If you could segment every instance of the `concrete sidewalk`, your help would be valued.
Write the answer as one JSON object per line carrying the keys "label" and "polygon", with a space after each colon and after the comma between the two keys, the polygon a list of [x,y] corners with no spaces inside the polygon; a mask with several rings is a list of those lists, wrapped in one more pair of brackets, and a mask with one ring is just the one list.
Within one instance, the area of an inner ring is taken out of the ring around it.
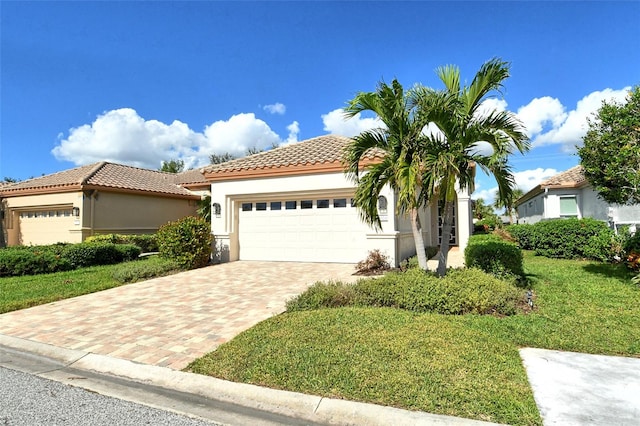
{"label": "concrete sidewalk", "polygon": [[633,358],[596,355],[529,348],[525,348],[520,351],[533,390],[534,396],[545,425],[621,425],[635,426],[640,425],[640,358]]}

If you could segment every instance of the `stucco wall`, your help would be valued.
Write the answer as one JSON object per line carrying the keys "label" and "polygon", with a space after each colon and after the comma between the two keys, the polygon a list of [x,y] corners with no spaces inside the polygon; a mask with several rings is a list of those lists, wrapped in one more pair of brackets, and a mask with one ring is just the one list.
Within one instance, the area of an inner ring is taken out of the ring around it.
{"label": "stucco wall", "polygon": [[527,223],[532,224],[538,222],[544,218],[545,193],[544,192],[518,206],[518,223]]}
{"label": "stucco wall", "polygon": [[[86,210],[82,216],[84,228],[93,228],[94,234],[117,233],[153,233],[161,226],[170,221],[174,221],[183,217],[196,214],[197,206],[197,201],[192,200],[122,193],[104,192],[100,191],[95,194],[86,196],[84,205]],[[91,215],[91,205],[93,201],[93,219]],[[96,197],[92,202],[91,197]]]}

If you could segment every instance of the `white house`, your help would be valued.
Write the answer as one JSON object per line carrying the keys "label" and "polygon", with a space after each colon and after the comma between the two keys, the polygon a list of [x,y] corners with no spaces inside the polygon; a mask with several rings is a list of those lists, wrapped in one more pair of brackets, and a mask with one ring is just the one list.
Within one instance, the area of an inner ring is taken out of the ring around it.
{"label": "white house", "polygon": [[634,227],[640,223],[640,206],[633,206],[610,204],[601,199],[586,180],[582,167],[579,165],[552,177],[544,181],[516,201],[516,206],[520,223],[535,223],[541,220],[568,217],[584,218],[588,217],[608,222],[614,228],[627,225]]}
{"label": "white house", "polygon": [[[397,264],[416,253],[409,218],[396,212],[396,194],[388,187],[382,191],[378,204],[382,225],[382,230],[375,230],[364,223],[352,202],[356,186],[344,173],[343,152],[352,139],[340,136],[326,135],[224,163],[206,167],[202,171],[211,184],[212,204],[212,229],[216,242],[215,256],[221,262],[242,260],[333,262],[356,262],[365,259],[369,250],[378,249],[389,256],[392,266]],[[471,205],[468,193],[458,193],[455,228],[452,243],[464,250],[471,230]],[[435,205],[421,211],[421,220],[426,245],[438,246],[438,211]],[[370,153],[365,160],[367,164],[377,161],[375,153]]]}

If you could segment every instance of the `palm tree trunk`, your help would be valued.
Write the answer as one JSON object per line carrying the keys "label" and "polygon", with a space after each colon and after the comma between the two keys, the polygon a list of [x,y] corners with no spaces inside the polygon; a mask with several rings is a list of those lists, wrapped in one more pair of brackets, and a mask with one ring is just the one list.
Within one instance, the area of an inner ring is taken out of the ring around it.
{"label": "palm tree trunk", "polygon": [[420,268],[426,271],[428,268],[425,248],[420,221],[419,218],[419,213],[417,208],[413,208],[410,212],[410,217],[416,251],[418,262]]}
{"label": "palm tree trunk", "polygon": [[448,253],[450,246],[450,239],[453,222],[454,201],[445,201],[442,219],[443,220],[440,250],[438,254],[438,261],[437,274],[441,277],[445,276],[447,271],[447,265]]}

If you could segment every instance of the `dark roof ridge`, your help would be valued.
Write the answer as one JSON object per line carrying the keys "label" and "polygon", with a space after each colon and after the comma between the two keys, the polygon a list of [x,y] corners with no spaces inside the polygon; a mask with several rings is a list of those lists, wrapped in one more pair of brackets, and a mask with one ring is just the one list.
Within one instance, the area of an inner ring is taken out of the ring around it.
{"label": "dark roof ridge", "polygon": [[100,161],[102,162],[95,163],[95,165],[78,183],[81,185],[86,185],[89,180],[104,167],[109,163],[105,161]]}

